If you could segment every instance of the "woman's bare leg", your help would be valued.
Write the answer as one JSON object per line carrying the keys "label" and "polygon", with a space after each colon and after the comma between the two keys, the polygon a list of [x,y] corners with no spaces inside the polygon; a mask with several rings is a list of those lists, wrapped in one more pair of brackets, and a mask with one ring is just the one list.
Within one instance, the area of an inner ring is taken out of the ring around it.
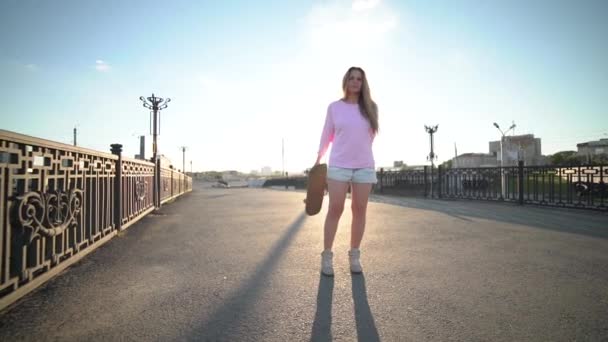
{"label": "woman's bare leg", "polygon": [[338,223],[344,208],[344,204],[349,183],[328,179],[329,207],[324,226],[324,250],[331,250],[337,230]]}
{"label": "woman's bare leg", "polygon": [[353,183],[352,186],[351,202],[352,214],[351,237],[351,248],[359,248],[364,234],[366,222],[366,213],[369,195],[371,191],[372,185],[371,183]]}

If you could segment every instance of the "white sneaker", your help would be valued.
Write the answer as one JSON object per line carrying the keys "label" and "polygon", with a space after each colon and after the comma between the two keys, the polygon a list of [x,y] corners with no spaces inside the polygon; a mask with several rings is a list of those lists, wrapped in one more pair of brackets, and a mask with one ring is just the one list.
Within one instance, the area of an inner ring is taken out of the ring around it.
{"label": "white sneaker", "polygon": [[349,257],[350,267],[352,273],[362,273],[362,266],[360,260],[360,250],[358,249],[350,249],[348,253]]}
{"label": "white sneaker", "polygon": [[334,275],[333,264],[333,254],[330,250],[326,250],[321,253],[322,258],[321,263],[321,273],[324,275],[328,276],[332,276]]}

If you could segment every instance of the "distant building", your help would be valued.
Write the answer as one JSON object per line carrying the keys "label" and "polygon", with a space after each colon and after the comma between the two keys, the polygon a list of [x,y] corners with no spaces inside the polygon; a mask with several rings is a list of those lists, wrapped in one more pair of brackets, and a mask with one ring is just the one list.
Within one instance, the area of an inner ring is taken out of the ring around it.
{"label": "distant building", "polygon": [[429,166],[431,165],[411,165],[403,164],[403,165],[399,167],[391,166],[377,166],[375,171],[380,172],[380,170],[382,170],[386,172],[392,171],[411,170],[424,170],[425,166],[431,167]]}
{"label": "distant building", "polygon": [[238,180],[241,178],[238,172],[239,171],[233,170],[222,171],[222,179],[226,181],[233,181]]}
{"label": "distant building", "polygon": [[608,154],[608,139],[601,139],[597,141],[591,141],[577,144],[577,156],[584,156],[588,157],[598,155],[604,154]]}
{"label": "distant building", "polygon": [[140,136],[140,151],[139,153],[134,155],[134,158],[137,159],[141,160],[145,160],[145,136]]}
{"label": "distant building", "polygon": [[261,169],[261,175],[264,176],[271,176],[272,174],[272,169],[270,167],[266,166]]}
{"label": "distant building", "polygon": [[[503,162],[503,166],[516,166],[519,160],[523,160],[525,165],[542,165],[546,163],[546,159],[541,152],[541,138],[535,138],[533,134],[525,134],[527,135],[507,136],[503,137],[503,154],[504,158]],[[489,143],[489,148],[490,154],[496,156],[497,164],[500,165],[500,141],[493,141]]]}
{"label": "distant building", "polygon": [[[546,157],[542,156],[541,151],[541,138],[535,138],[533,134],[525,134],[527,135],[508,136],[503,137],[503,158],[504,156],[503,166],[517,166],[519,160],[523,160],[525,165],[542,165],[546,164]],[[465,153],[451,159],[452,163],[452,167],[457,168],[491,167],[500,166],[501,148],[500,141],[491,141],[489,144],[489,153]]]}
{"label": "distant building", "polygon": [[479,153],[464,153],[452,159],[452,168],[463,168],[486,167],[494,167],[498,165],[498,163],[495,155],[491,154]]}

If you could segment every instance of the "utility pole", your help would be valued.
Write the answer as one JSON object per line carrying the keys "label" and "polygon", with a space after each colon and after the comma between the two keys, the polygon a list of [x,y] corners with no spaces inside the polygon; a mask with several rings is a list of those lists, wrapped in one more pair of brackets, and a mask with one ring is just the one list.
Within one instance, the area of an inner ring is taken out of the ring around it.
{"label": "utility pole", "polygon": [[433,176],[434,162],[437,158],[437,155],[435,155],[434,150],[434,139],[433,134],[437,132],[438,128],[438,125],[432,126],[426,126],[425,124],[425,129],[428,134],[429,132],[430,138],[430,153],[428,157],[427,156],[427,160],[430,160],[431,164],[431,175],[430,188],[431,198],[433,195]]}
{"label": "utility pole", "polygon": [[78,128],[74,127],[73,132],[73,145],[76,146],[77,146],[77,129]]}
{"label": "utility pole", "polygon": [[152,159],[155,164],[154,200],[156,208],[160,208],[160,162],[158,154],[158,150],[157,137],[160,133],[160,111],[167,108],[167,104],[172,100],[169,98],[165,99],[157,97],[153,94],[151,95],[153,96],[145,98],[141,95],[139,99],[143,102],[144,107],[151,110],[150,114],[153,118],[150,123],[153,124],[151,128],[151,133],[153,136],[153,155]]}

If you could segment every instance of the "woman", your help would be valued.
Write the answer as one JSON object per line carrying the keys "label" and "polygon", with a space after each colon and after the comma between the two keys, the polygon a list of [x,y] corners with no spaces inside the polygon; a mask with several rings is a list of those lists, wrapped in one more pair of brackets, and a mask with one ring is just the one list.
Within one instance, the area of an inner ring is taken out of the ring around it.
{"label": "woman", "polygon": [[362,273],[359,249],[365,229],[367,204],[372,185],[377,182],[372,147],[373,140],[378,131],[378,113],[377,106],[371,98],[369,86],[364,71],[358,67],[350,67],[343,78],[342,86],[344,94],[343,98],[329,105],[323,130],[317,159],[315,165],[319,163],[332,142],[332,148],[328,164],[327,178],[329,197],[329,207],[324,226],[324,250],[322,254],[321,273],[328,276],[333,276],[333,252],[331,251],[337,228],[344,206],[346,195],[350,185],[351,191],[351,205],[352,213],[351,238],[349,254],[350,268],[352,273]]}

